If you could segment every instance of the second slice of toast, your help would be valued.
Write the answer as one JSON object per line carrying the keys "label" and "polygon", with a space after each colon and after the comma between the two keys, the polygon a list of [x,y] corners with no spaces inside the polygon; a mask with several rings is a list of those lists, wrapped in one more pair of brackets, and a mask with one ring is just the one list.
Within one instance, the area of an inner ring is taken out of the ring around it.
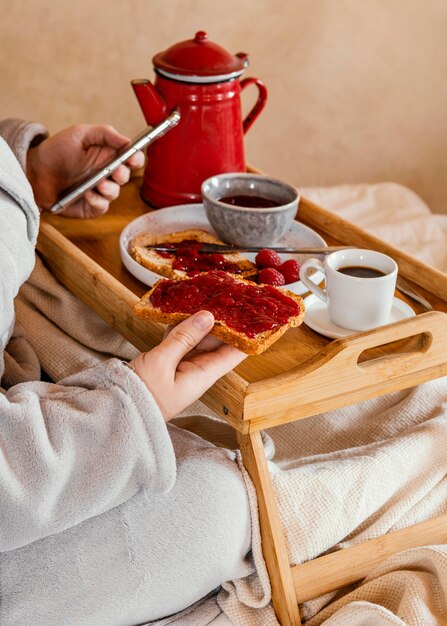
{"label": "second slice of toast", "polygon": [[[247,278],[256,274],[258,269],[253,263],[238,253],[221,254],[194,254],[194,244],[207,243],[224,243],[208,232],[200,229],[189,229],[165,234],[155,234],[150,232],[142,233],[131,240],[129,247],[130,254],[136,261],[148,269],[164,277],[178,279],[204,271],[215,269],[221,269],[226,272]],[[173,253],[161,253],[146,246],[157,245],[173,245]],[[178,253],[184,251],[184,256],[179,258]],[[188,268],[182,269],[182,265]]]}

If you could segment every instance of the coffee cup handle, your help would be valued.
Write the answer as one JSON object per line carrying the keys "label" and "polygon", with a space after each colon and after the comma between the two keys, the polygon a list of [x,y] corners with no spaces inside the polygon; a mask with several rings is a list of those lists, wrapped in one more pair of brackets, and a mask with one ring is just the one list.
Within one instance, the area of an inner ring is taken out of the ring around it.
{"label": "coffee cup handle", "polygon": [[300,269],[300,279],[307,288],[319,298],[323,301],[327,303],[327,296],[326,291],[322,289],[312,281],[310,279],[308,276],[308,270],[313,269],[319,271],[325,275],[325,269],[323,263],[319,260],[314,258],[310,258],[305,261],[302,265]]}

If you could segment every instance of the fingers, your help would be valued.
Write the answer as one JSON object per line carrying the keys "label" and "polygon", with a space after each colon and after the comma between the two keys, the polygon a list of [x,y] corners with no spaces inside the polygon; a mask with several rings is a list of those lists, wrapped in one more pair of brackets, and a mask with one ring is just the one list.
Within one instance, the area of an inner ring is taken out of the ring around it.
{"label": "fingers", "polygon": [[129,181],[130,175],[130,169],[124,165],[121,165],[113,172],[110,179],[104,179],[97,184],[95,190],[90,190],[84,194],[84,199],[89,208],[90,217],[98,216],[107,212],[110,203],[118,198],[120,191],[120,186],[124,185]]}
{"label": "fingers", "polygon": [[82,199],[75,203],[64,208],[60,213],[60,216],[86,219],[98,217],[107,213],[111,201],[117,197],[119,193],[119,186],[112,182],[113,188],[106,192],[108,197],[107,198],[93,190],[90,190],[85,193]]}
{"label": "fingers", "polygon": [[203,339],[200,342],[197,346],[197,351],[212,351],[218,349],[222,345],[222,341],[213,335],[209,334]]}
{"label": "fingers", "polygon": [[126,163],[130,169],[138,169],[144,166],[145,162],[145,157],[144,153],[140,150],[136,152],[128,159]]}
{"label": "fingers", "polygon": [[209,311],[199,311],[182,322],[173,328],[161,343],[154,351],[161,355],[166,368],[176,368],[182,358],[195,348],[200,341],[207,335],[212,328],[214,323],[214,317]]}
{"label": "fingers", "polygon": [[111,177],[117,184],[121,186],[125,184],[129,181],[130,175],[130,170],[139,168],[143,166],[145,159],[144,155],[140,150],[127,161],[125,165],[121,165],[112,173]]}
{"label": "fingers", "polygon": [[[192,351],[188,353],[184,359],[193,360],[197,354],[204,352],[214,351],[221,346],[223,342],[215,336],[208,334],[202,339]],[[165,331],[163,338],[165,338],[171,331],[173,327],[172,326],[168,326]]]}
{"label": "fingers", "polygon": [[104,179],[97,184],[96,188],[100,195],[104,198],[109,202],[113,201],[119,196],[120,190],[120,185],[113,181],[108,179]]}
{"label": "fingers", "polygon": [[92,190],[90,190],[85,193],[83,198],[80,202],[76,203],[64,210],[63,214],[67,217],[95,218],[106,213],[109,207],[109,202],[106,198]]}
{"label": "fingers", "polygon": [[214,351],[206,351],[199,353],[190,361],[183,361],[179,366],[179,373],[185,378],[185,382],[189,385],[189,380],[193,375],[195,392],[201,395],[215,382],[242,362],[248,355],[244,353],[231,345],[223,344]]}
{"label": "fingers", "polygon": [[130,169],[124,165],[120,165],[112,174],[111,177],[115,183],[116,183],[121,186],[127,183],[130,177]]}
{"label": "fingers", "polygon": [[115,171],[118,172],[116,181],[108,179],[104,179],[98,183],[95,189],[87,191],[83,196],[82,200],[63,210],[60,214],[66,217],[72,217],[93,218],[104,214],[108,211],[110,203],[119,197],[120,190],[120,186],[125,184],[128,180],[130,175],[129,169],[123,165]]}
{"label": "fingers", "polygon": [[[211,334],[207,334],[197,345],[194,349],[189,352],[186,358],[192,360],[199,354],[203,352],[208,352],[215,351],[222,346],[223,346],[223,342],[219,339]],[[163,337],[165,339],[175,326],[170,325],[166,327]]]}

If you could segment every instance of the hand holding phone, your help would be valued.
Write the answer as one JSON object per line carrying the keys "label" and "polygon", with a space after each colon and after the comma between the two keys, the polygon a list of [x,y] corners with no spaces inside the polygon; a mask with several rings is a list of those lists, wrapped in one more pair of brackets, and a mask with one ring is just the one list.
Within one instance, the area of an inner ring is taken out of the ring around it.
{"label": "hand holding phone", "polygon": [[56,214],[82,197],[86,191],[93,188],[102,180],[110,176],[112,172],[125,162],[136,152],[143,149],[151,143],[162,136],[172,128],[177,125],[180,120],[180,113],[174,110],[166,119],[157,126],[153,128],[147,128],[130,142],[115,158],[96,172],[57,201],[49,210],[51,213]]}

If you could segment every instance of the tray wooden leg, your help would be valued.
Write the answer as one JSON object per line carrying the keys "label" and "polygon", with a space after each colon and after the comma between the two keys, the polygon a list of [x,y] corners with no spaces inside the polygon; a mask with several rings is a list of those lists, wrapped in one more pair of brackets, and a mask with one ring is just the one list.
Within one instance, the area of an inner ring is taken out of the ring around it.
{"label": "tray wooden leg", "polygon": [[283,626],[301,626],[297,599],[283,531],[281,524],[260,432],[246,434],[237,433],[244,465],[253,481],[257,492],[262,543],[262,547],[272,588],[272,601],[278,619]]}

